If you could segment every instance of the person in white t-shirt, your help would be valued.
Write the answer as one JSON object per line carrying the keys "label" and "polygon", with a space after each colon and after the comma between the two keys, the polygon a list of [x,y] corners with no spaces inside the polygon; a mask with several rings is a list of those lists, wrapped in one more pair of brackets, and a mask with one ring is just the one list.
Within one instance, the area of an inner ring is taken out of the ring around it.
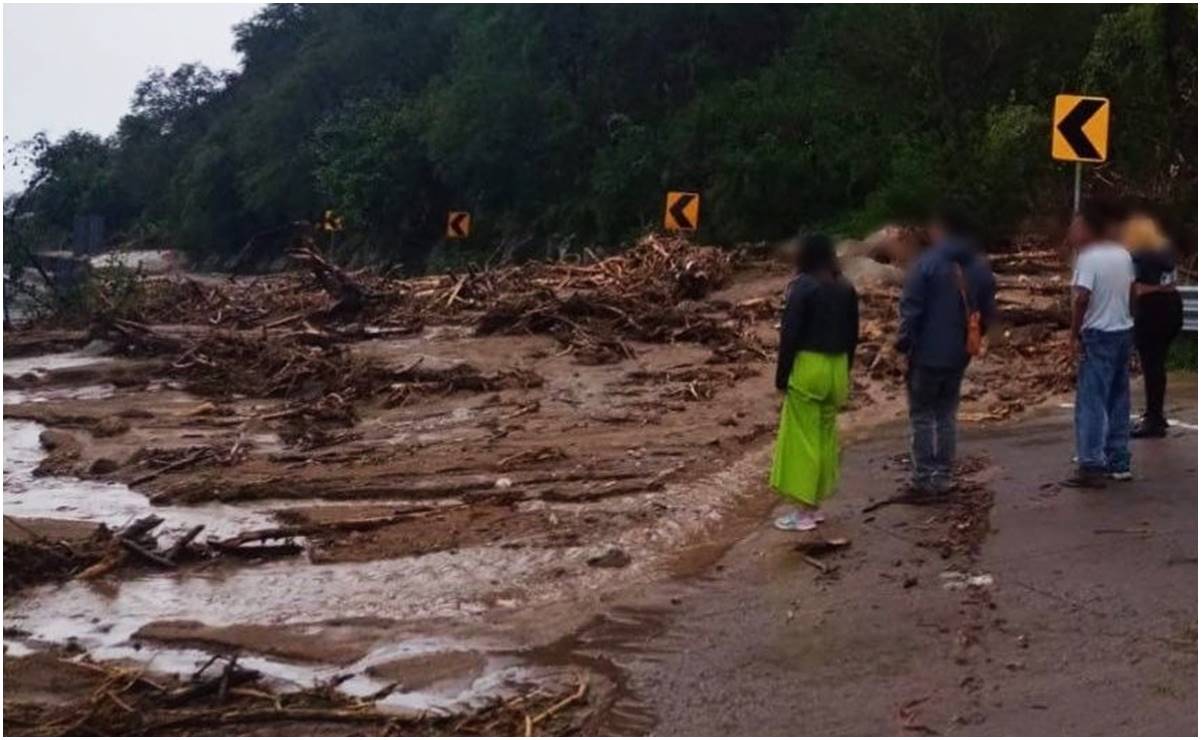
{"label": "person in white t-shirt", "polygon": [[1103,488],[1107,479],[1130,480],[1130,407],[1129,362],[1131,353],[1133,320],[1131,310],[1134,268],[1129,252],[1115,237],[1122,221],[1118,208],[1098,203],[1088,203],[1074,219],[1068,237],[1078,250],[1072,280],[1071,349],[1078,362],[1075,417],[1077,471],[1064,485],[1088,488]]}

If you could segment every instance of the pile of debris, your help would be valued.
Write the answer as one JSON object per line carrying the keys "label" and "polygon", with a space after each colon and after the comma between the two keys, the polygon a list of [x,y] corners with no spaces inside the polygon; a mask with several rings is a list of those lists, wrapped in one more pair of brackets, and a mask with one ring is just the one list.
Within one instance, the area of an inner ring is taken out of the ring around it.
{"label": "pile of debris", "polygon": [[478,334],[536,333],[553,335],[582,362],[601,364],[634,356],[626,340],[660,343],[691,342],[711,347],[722,361],[767,355],[749,329],[746,321],[699,300],[726,283],[731,272],[731,255],[713,247],[696,247],[683,240],[649,236],[624,253],[586,265],[545,264],[511,270],[497,276],[493,296],[477,323]]}
{"label": "pile of debris", "polygon": [[14,660],[40,663],[20,669],[72,675],[75,680],[62,682],[73,689],[65,702],[45,703],[29,700],[5,699],[4,728],[6,734],[48,736],[81,735],[133,736],[206,734],[423,735],[564,735],[581,733],[594,709],[585,680],[556,690],[536,689],[508,700],[496,699],[471,709],[435,713],[381,709],[377,704],[401,687],[394,683],[367,697],[352,697],[337,689],[351,674],[305,689],[280,692],[258,672],[238,664],[238,658],[215,656],[190,675],[176,677],[148,674],[144,669],[111,662],[92,662],[85,656],[69,657],[39,654]]}
{"label": "pile of debris", "polygon": [[202,395],[226,396],[234,392],[254,397],[317,398],[338,393],[347,401],[357,395],[370,395],[386,387],[387,372],[370,360],[356,356],[338,343],[336,337],[310,326],[299,330],[197,330],[191,327],[156,327],[126,320],[115,320],[110,325],[107,335],[124,354],[175,355],[169,366],[170,374],[184,379],[189,389]]}
{"label": "pile of debris", "polygon": [[[173,570],[189,564],[227,555],[261,557],[299,554],[301,546],[292,539],[302,535],[286,530],[272,531],[270,539],[258,531],[251,538],[234,541],[209,539],[206,543],[197,541],[205,525],[196,525],[171,538],[169,544],[162,546],[154,532],[165,521],[157,515],[147,515],[115,531],[102,524],[88,537],[71,540],[49,538],[6,516],[5,523],[18,529],[27,536],[24,540],[6,541],[4,545],[4,589],[6,596],[26,587],[53,581],[102,579],[121,569],[132,566]],[[282,543],[248,547],[243,542],[256,540],[283,539]],[[363,527],[377,525],[373,520]]]}
{"label": "pile of debris", "polygon": [[112,536],[107,528],[101,527],[90,537],[69,540],[50,538],[25,526],[15,519],[6,515],[4,519],[7,526],[12,526],[26,536],[22,539],[8,539],[7,534],[3,547],[4,574],[3,587],[5,598],[24,588],[46,582],[67,580],[103,559]]}
{"label": "pile of debris", "polygon": [[107,318],[143,324],[186,324],[233,329],[275,329],[296,323],[325,326],[356,324],[383,330],[419,331],[422,321],[445,322],[455,319],[476,323],[480,333],[536,332],[557,335],[586,355],[590,344],[603,353],[626,354],[618,347],[620,338],[657,342],[692,341],[717,345],[741,340],[736,327],[727,327],[695,306],[676,305],[702,299],[727,281],[731,273],[731,254],[717,248],[696,246],[683,239],[650,235],[619,255],[587,262],[536,262],[479,271],[404,279],[368,271],[348,273],[323,257],[312,245],[299,244],[288,256],[308,270],[245,280],[149,279],[141,287],[139,301],[124,314]]}

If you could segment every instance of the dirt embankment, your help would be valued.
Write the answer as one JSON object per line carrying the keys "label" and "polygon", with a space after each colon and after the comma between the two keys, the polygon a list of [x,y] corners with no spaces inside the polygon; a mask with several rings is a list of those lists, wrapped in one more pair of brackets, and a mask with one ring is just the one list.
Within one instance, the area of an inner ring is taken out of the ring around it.
{"label": "dirt embankment", "polygon": [[[620,256],[588,262],[531,265],[410,280],[341,272],[314,254],[301,259],[310,272],[251,279],[157,279],[146,283],[138,310],[79,329],[73,346],[98,337],[109,355],[75,367],[9,374],[5,418],[44,425],[48,452],[31,476],[73,476],[123,487],[148,497],[166,523],[128,538],[121,520],[99,533],[44,532],[29,521],[19,562],[6,534],[6,596],[40,579],[117,579],[130,572],[215,570],[224,561],[239,569],[385,561],[438,555],[439,597],[420,603],[430,584],[402,581],[409,599],[399,607],[382,598],[345,600],[386,614],[446,615],[446,593],[475,618],[586,594],[663,572],[663,556],[711,539],[745,491],[759,493],[761,471],[748,453],[762,454],[773,432],[778,401],[771,384],[776,324],[789,269],[766,254],[725,251],[650,237]],[[1049,252],[997,257],[1003,324],[992,331],[990,353],[971,367],[962,416],[970,422],[1004,418],[1068,387],[1059,267]],[[890,344],[895,331],[897,288],[864,283],[862,339],[848,425],[875,423],[900,415],[904,366]],[[279,652],[281,617],[267,588],[260,612],[240,604],[230,615],[165,613],[143,621],[136,640],[190,647],[228,638],[231,621],[244,627],[235,649],[290,660],[325,660]],[[380,650],[396,633],[358,637],[371,646],[344,660],[369,675],[404,673],[418,684],[423,660],[441,670],[449,659],[398,657]],[[197,531],[193,525],[169,530],[183,513],[219,505],[265,513],[274,521],[232,532]],[[69,344],[68,329],[34,329],[6,336],[6,345],[30,349]],[[61,721],[34,712],[24,728],[62,729]],[[320,619],[292,600],[292,621]],[[7,573],[16,562],[32,563],[11,585]],[[20,496],[41,495],[31,477]],[[273,570],[273,588],[290,581]],[[522,731],[484,723],[480,729]]]}

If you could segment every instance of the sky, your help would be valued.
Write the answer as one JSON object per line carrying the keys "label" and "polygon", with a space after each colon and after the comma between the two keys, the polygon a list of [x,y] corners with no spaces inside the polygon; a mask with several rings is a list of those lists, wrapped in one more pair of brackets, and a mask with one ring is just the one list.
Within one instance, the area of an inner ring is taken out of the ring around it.
{"label": "sky", "polygon": [[[96,4],[21,5],[5,4],[3,11],[3,125],[6,144],[24,140],[41,130],[54,137],[78,128],[104,135],[113,133],[119,120],[128,109],[135,85],[155,66],[170,70],[182,63],[199,61],[215,69],[237,69],[239,60],[233,49],[232,25],[251,16],[262,4],[171,4],[137,5]],[[21,188],[25,174],[5,166],[4,193]]]}

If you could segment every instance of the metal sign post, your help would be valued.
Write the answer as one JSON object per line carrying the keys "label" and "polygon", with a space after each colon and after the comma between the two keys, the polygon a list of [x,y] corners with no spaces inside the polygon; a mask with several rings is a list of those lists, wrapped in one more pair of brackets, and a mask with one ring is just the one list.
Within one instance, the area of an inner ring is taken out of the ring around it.
{"label": "metal sign post", "polygon": [[1078,214],[1080,209],[1082,174],[1082,164],[1076,161],[1075,168],[1074,189],[1073,210],[1073,214]]}

